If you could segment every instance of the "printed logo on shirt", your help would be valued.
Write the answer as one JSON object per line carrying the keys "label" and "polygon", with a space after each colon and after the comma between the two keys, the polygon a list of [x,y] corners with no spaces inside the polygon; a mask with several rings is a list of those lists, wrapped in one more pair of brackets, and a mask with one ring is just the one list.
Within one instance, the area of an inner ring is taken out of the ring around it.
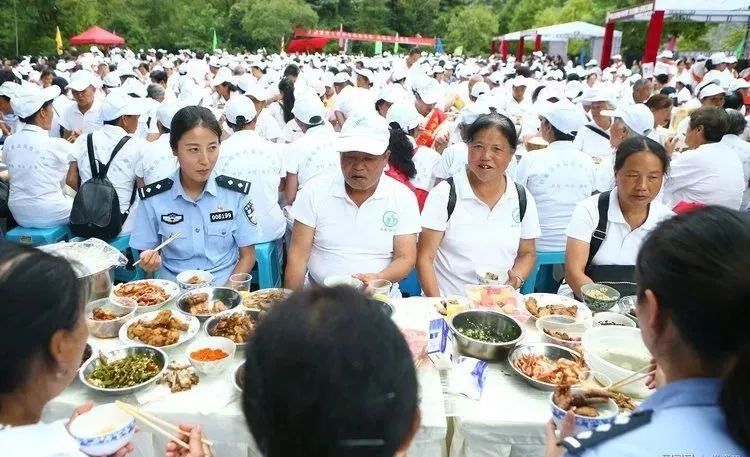
{"label": "printed logo on shirt", "polygon": [[167,224],[173,225],[181,222],[184,220],[184,216],[180,214],[172,213],[170,213],[165,215],[161,215],[161,221]]}
{"label": "printed logo on shirt", "polygon": [[382,218],[383,223],[387,228],[391,228],[395,227],[398,223],[398,216],[396,212],[392,211],[386,211],[383,216],[383,220]]}
{"label": "printed logo on shirt", "polygon": [[233,211],[218,211],[216,212],[210,213],[210,221],[213,222],[217,222],[229,220],[233,220],[234,216]]}
{"label": "printed logo on shirt", "polygon": [[515,208],[512,213],[513,221],[518,224],[521,222],[520,211],[520,209],[519,208]]}
{"label": "printed logo on shirt", "polygon": [[257,217],[254,213],[254,206],[251,200],[249,200],[245,206],[243,208],[245,214],[249,222],[253,225],[257,225]]}

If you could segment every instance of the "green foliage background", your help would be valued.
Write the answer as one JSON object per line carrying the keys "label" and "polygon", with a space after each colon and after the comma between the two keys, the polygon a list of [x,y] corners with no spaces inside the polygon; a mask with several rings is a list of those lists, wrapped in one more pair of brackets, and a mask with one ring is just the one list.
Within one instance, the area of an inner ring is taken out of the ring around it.
{"label": "green foliage background", "polygon": [[[19,54],[53,54],[55,26],[59,26],[65,41],[91,25],[97,24],[126,38],[128,45],[134,48],[160,47],[171,50],[187,47],[209,49],[214,28],[219,38],[220,47],[234,50],[266,48],[274,53],[280,49],[282,37],[288,42],[296,26],[336,29],[343,23],[345,30],[442,38],[448,52],[462,45],[465,54],[486,54],[490,38],[500,33],[577,20],[603,24],[607,11],[644,2],[637,0],[292,0],[4,0],[0,12],[0,56],[15,56],[15,25],[18,21]],[[686,22],[667,22],[665,36],[672,34],[679,37],[678,48],[684,50],[734,49],[744,37],[744,28],[733,28],[720,43],[713,42],[707,37],[715,26]],[[617,29],[624,32],[622,52],[636,58],[641,54],[646,23],[619,24]],[[372,43],[354,43],[353,51],[372,52]],[[569,51],[574,54],[585,42],[572,42]],[[329,50],[337,50],[334,42]]]}

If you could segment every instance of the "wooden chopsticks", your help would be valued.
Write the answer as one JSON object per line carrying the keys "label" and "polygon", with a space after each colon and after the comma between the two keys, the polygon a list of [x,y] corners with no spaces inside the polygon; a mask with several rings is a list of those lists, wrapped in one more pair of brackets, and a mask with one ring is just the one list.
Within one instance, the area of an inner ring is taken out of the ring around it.
{"label": "wooden chopsticks", "polygon": [[654,371],[651,371],[651,366],[650,364],[639,370],[615,383],[610,386],[607,390],[611,391],[622,388],[626,385],[646,378],[654,374]]}
{"label": "wooden chopsticks", "polygon": [[[189,444],[183,441],[161,427],[164,427],[173,431],[179,434],[183,434],[187,433],[176,426],[154,416],[127,403],[117,400],[115,402],[116,406],[125,412],[132,415],[151,428],[185,449],[189,449]],[[204,445],[213,446],[213,442],[202,438],[201,441]]]}

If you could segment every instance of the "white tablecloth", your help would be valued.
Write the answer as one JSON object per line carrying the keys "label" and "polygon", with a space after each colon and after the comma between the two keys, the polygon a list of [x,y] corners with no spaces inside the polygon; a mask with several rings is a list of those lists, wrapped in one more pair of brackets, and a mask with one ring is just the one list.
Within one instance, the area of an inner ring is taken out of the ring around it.
{"label": "white tablecloth", "polygon": [[[205,433],[215,444],[214,448],[216,457],[259,456],[247,427],[240,407],[239,396],[232,386],[230,368],[225,373],[212,377],[202,375],[199,384],[189,391],[175,394],[170,394],[163,385],[148,388],[148,396],[159,397],[139,406],[162,419],[172,423],[202,424]],[[439,373],[430,363],[424,363],[418,370],[422,424],[408,453],[410,457],[434,457],[447,455],[446,437],[447,426],[443,395]],[[122,397],[108,396],[88,389],[77,379],[59,396],[49,403],[45,409],[42,420],[46,422],[69,417],[74,408],[88,400],[92,400],[97,404],[110,403],[117,399],[139,405],[138,399],[132,396]],[[133,457],[163,457],[166,440],[143,426],[133,441],[136,448]],[[423,318],[429,310],[429,303],[412,302],[401,300],[395,303],[397,314],[405,322],[410,322],[415,326],[420,324],[415,319]],[[104,340],[92,337],[89,341],[95,352],[119,347],[123,344],[117,339]],[[171,360],[186,360],[186,344],[167,351]],[[244,353],[235,354],[235,365],[241,362]],[[159,394],[158,389],[165,389],[163,396]],[[400,312],[407,305],[409,310]],[[202,331],[196,338],[204,335]]]}

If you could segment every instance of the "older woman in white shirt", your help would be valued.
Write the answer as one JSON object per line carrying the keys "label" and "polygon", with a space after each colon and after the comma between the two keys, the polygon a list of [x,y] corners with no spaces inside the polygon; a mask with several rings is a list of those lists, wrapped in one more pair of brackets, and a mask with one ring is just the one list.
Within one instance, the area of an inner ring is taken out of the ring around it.
{"label": "older woman in white shirt", "polygon": [[720,144],[724,145],[736,153],[742,164],[745,186],[742,202],[740,209],[743,210],[747,208],[750,203],[750,143],[742,139],[741,136],[744,132],[747,125],[747,120],[740,112],[732,109],[727,109],[729,124],[729,128],[728,132],[722,139]]}
{"label": "older woman in white shirt", "polygon": [[59,87],[53,86],[43,89],[33,85],[26,85],[19,88],[13,95],[11,102],[14,111],[22,121],[23,127],[7,139],[4,146],[4,160],[8,167],[10,182],[9,208],[17,222],[24,227],[44,228],[67,223],[70,215],[73,199],[63,194],[62,186],[70,163],[74,160],[73,149],[69,142],[59,138],[50,138],[49,135],[54,113],[52,102],[60,93]]}
{"label": "older woman in white shirt", "polygon": [[[566,231],[567,238],[565,276],[568,285],[576,295],[580,296],[580,290],[583,285],[591,283],[610,283],[625,295],[634,295],[634,265],[640,247],[648,233],[661,221],[674,215],[669,209],[654,199],[660,191],[669,163],[666,152],[662,146],[649,138],[638,136],[627,139],[617,147],[614,166],[616,186],[612,191],[593,196],[579,203],[574,212]],[[606,221],[599,215],[606,215]]]}
{"label": "older woman in white shirt", "polygon": [[466,131],[466,141],[468,145],[468,165],[465,170],[435,187],[428,197],[422,215],[422,230],[418,244],[417,269],[425,296],[441,296],[463,294],[465,285],[479,283],[476,266],[487,265],[508,273],[508,283],[519,289],[532,269],[535,259],[535,240],[540,234],[537,210],[533,197],[525,188],[514,183],[506,172],[509,162],[513,160],[517,142],[516,130],[510,118],[496,114],[480,116]]}
{"label": "older woman in white shirt", "polygon": [[[32,455],[36,457],[86,457],[79,449],[79,444],[68,432],[68,421],[60,421],[47,424],[40,422],[44,406],[59,394],[75,379],[84,351],[88,334],[84,315],[84,306],[87,299],[73,269],[67,260],[46,254],[38,250],[0,241],[0,293],[4,299],[0,310],[0,344],[3,348],[3,362],[0,366],[0,456]],[[73,418],[91,409],[93,404],[89,402],[73,411]],[[133,449],[128,445],[115,453],[116,457],[123,457]]]}

